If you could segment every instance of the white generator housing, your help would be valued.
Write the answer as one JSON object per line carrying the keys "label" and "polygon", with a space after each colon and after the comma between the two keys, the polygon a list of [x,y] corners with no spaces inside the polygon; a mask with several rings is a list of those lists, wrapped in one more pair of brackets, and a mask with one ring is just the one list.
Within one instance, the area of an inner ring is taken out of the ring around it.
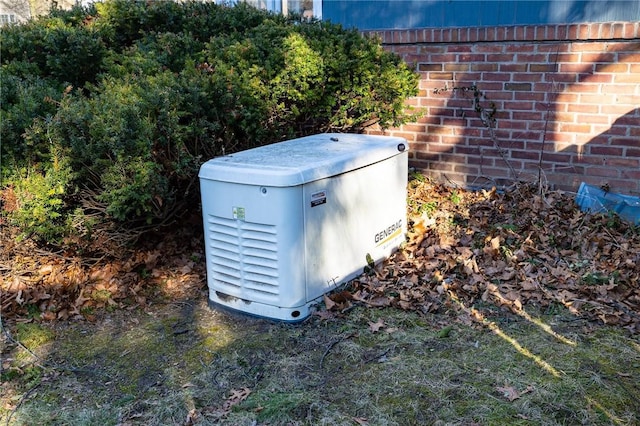
{"label": "white generator housing", "polygon": [[199,175],[201,190],[209,295],[210,302],[249,314],[286,321],[300,321],[310,314],[311,306],[327,292],[362,273],[369,254],[375,262],[385,258],[404,241],[406,228],[407,145],[405,139],[394,137],[329,133],[310,136],[256,148],[213,159],[202,165]]}

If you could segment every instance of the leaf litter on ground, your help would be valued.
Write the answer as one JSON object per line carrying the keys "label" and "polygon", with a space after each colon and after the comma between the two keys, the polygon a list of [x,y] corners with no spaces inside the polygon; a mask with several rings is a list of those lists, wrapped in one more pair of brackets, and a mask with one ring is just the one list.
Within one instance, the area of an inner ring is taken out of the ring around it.
{"label": "leaf litter on ground", "polygon": [[351,301],[373,307],[393,306],[405,310],[434,313],[454,309],[478,319],[476,306],[494,305],[520,312],[525,305],[544,309],[560,304],[576,315],[622,327],[633,333],[640,333],[640,228],[624,222],[614,215],[590,215],[579,210],[570,194],[557,191],[543,192],[535,185],[521,183],[503,191],[489,190],[471,191],[451,188],[422,179],[411,179],[408,189],[408,236],[406,244],[387,260],[348,284],[351,297],[345,297],[344,291],[325,297],[331,301],[325,307],[335,311],[344,310]]}
{"label": "leaf litter on ground", "polygon": [[[432,313],[454,309],[473,317],[477,306],[496,305],[517,311],[526,305],[547,308],[557,304],[564,306],[576,315],[623,327],[634,333],[640,332],[640,229],[612,215],[591,215],[579,211],[571,193],[541,191],[537,185],[521,183],[500,192],[494,189],[474,191],[448,187],[418,176],[408,182],[408,234],[406,244],[385,262],[366,268],[366,272],[343,288],[324,297],[326,309],[317,314],[326,319],[352,308],[354,304],[377,308],[391,306],[410,311]],[[1,306],[3,319],[24,321],[43,320],[94,319],[97,310],[145,307],[149,293],[159,289],[169,297],[200,293],[206,283],[202,231],[192,225],[155,237],[118,257],[108,256],[90,262],[77,253],[46,252],[29,240],[17,242],[7,227],[3,228],[0,256],[0,274]],[[198,223],[197,217],[188,223]]]}

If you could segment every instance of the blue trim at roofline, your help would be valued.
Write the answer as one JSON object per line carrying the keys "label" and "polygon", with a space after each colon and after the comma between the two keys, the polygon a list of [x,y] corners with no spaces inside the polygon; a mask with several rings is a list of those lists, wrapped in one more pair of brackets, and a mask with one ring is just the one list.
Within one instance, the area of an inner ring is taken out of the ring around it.
{"label": "blue trim at roofline", "polygon": [[631,22],[640,21],[640,0],[478,0],[322,0],[322,19],[341,24],[349,29],[353,27],[364,30],[399,29],[442,27],[497,26],[560,24],[595,22],[612,22],[616,21]]}

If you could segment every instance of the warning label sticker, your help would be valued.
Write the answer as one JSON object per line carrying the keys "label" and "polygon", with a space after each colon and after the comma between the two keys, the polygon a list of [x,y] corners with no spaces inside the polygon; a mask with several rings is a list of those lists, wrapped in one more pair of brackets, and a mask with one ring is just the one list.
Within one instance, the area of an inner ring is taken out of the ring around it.
{"label": "warning label sticker", "polygon": [[320,205],[324,204],[327,202],[326,195],[326,191],[322,190],[324,191],[319,191],[311,194],[311,201],[310,203],[311,207],[316,207]]}

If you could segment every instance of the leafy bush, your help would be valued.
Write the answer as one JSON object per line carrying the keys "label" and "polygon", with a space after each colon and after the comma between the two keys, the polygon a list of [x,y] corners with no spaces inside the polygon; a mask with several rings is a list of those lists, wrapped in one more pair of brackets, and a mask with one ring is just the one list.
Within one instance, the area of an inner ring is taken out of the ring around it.
{"label": "leafy bush", "polygon": [[243,4],[231,8],[207,2],[147,2],[114,0],[68,11],[55,10],[50,16],[1,32],[3,149],[3,172],[20,202],[7,214],[14,223],[45,239],[54,240],[81,226],[82,214],[131,229],[163,222],[197,204],[197,174],[200,164],[211,157],[291,138],[326,131],[359,131],[374,121],[383,127],[396,126],[406,120],[404,99],[417,93],[417,76],[396,56],[384,51],[377,41],[363,37],[358,32],[323,22],[306,22],[262,11]]}
{"label": "leafy bush", "polygon": [[52,161],[44,170],[30,169],[23,168],[16,173],[10,183],[4,191],[3,198],[6,204],[7,198],[11,198],[12,202],[8,208],[11,220],[15,224],[21,229],[23,237],[30,236],[52,243],[59,243],[61,238],[69,232],[71,215],[66,214],[65,207],[65,199],[73,192],[70,185],[73,179],[73,173],[66,161],[67,157],[54,152]]}
{"label": "leafy bush", "polygon": [[20,61],[33,66],[25,70],[46,78],[80,87],[89,82],[94,82],[98,74],[102,69],[102,63],[107,52],[100,36],[97,32],[86,26],[72,27],[58,19],[44,19],[30,22],[24,25],[12,26],[2,30],[0,54],[3,65]]}
{"label": "leafy bush", "polygon": [[26,163],[32,164],[49,161],[49,143],[38,144],[25,136],[25,130],[34,125],[38,117],[45,117],[55,113],[56,109],[55,101],[61,99],[62,91],[60,85],[53,81],[44,79],[38,76],[19,77],[3,66],[0,76],[0,106],[0,124],[2,131],[1,141],[2,151],[2,175],[6,175],[12,169],[24,167]]}

